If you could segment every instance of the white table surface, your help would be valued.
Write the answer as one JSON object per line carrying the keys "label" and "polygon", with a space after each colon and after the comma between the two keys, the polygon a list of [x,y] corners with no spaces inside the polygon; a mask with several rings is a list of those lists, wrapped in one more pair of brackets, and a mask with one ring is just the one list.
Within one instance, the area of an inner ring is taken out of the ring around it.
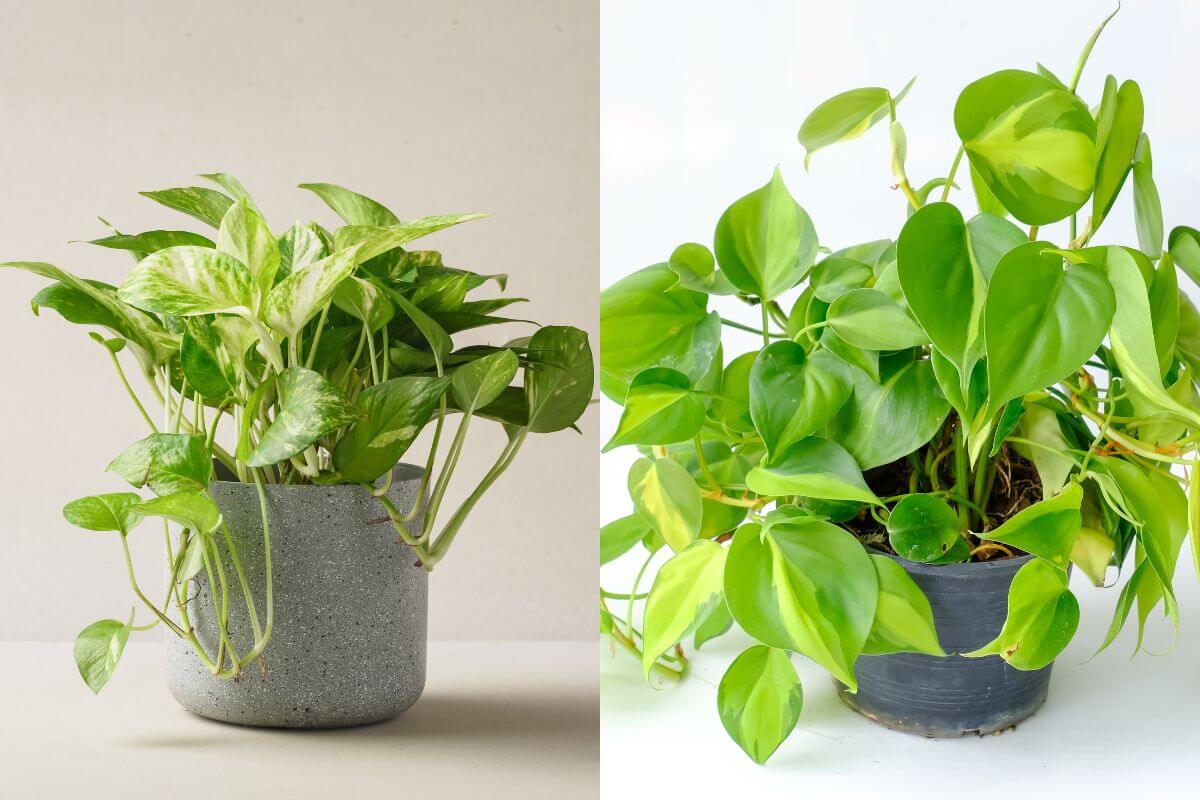
{"label": "white table surface", "polygon": [[[1093,588],[1076,572],[1070,585],[1082,604],[1082,624],[1073,642],[1055,664],[1047,703],[1013,731],[996,736],[935,740],[889,730],[872,723],[841,705],[828,674],[805,659],[794,657],[804,688],[804,708],[798,727],[763,768],[750,761],[725,733],[716,711],[716,686],[728,664],[750,641],[734,632],[706,645],[692,660],[694,672],[682,685],[656,689],[645,683],[632,656],[601,645],[601,710],[602,798],[622,799],[666,796],[683,799],[782,798],[902,800],[1083,798],[1196,797],[1200,726],[1200,585],[1185,547],[1175,581],[1183,619],[1178,643],[1170,655],[1129,657],[1134,645],[1135,615],[1115,645],[1084,665],[1104,637],[1118,592]],[[1164,650],[1170,643],[1169,627],[1156,612],[1148,623],[1148,645]],[[626,588],[630,561],[604,568],[605,588]]]}
{"label": "white table surface", "polygon": [[428,681],[422,700],[395,720],[366,727],[328,731],[284,731],[247,728],[204,720],[180,709],[164,686],[161,644],[145,639],[132,642],[113,680],[94,698],[76,673],[69,643],[0,643],[0,683],[3,701],[0,723],[0,796],[7,800],[88,798],[165,799],[277,798],[281,800],[361,798],[455,799],[471,797],[571,800],[596,797],[598,782],[598,724],[595,653],[593,642],[434,642],[430,644]]}

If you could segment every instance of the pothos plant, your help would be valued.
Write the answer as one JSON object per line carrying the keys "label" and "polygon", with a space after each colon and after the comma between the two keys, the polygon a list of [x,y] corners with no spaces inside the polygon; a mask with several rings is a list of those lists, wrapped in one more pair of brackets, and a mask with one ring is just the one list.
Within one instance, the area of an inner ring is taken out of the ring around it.
{"label": "pothos plant", "polygon": [[[346,223],[330,231],[316,222],[296,223],[278,236],[238,180],[227,174],[204,175],[219,188],[183,187],[143,194],[215,229],[215,238],[186,230],[117,231],[90,244],[131,254],[136,264],[119,287],[74,275],[48,263],[23,261],[3,263],[53,280],[32,299],[33,311],[50,308],[70,322],[96,329],[89,333],[109,360],[149,434],[117,455],[107,469],[153,497],[122,491],[76,499],[63,508],[66,519],[81,528],[117,533],[133,592],[151,619],[100,620],[81,631],[74,655],[86,684],[97,693],[111,676],[131,632],[160,625],[190,644],[201,661],[217,678],[236,678],[257,660],[261,669],[274,622],[270,529],[264,488],[265,484],[358,484],[376,496],[403,545],[430,571],[444,557],[473,507],[511,464],[528,435],[572,428],[590,400],[594,374],[587,335],[574,327],[549,326],[505,344],[454,348],[453,334],[515,320],[496,314],[523,298],[468,299],[470,293],[493,280],[503,291],[508,276],[479,274],[445,265],[438,252],[407,249],[410,243],[428,234],[483,216],[477,213],[404,220],[368,197],[331,184],[305,184]],[[255,483],[262,508],[264,587],[250,587],[231,532],[209,492],[216,461],[235,480]],[[465,500],[447,515],[442,503],[462,454],[469,426],[476,418],[500,423],[508,442]],[[135,574],[128,539],[137,525],[150,517],[162,520],[169,574],[162,602],[150,599]],[[385,496],[394,467],[429,423],[434,427],[415,505],[403,513]],[[207,647],[197,636],[188,611],[199,575],[208,579],[220,643]],[[238,652],[228,634],[230,596],[241,592],[255,640],[247,652]],[[442,430],[455,417],[453,436]]]}
{"label": "pothos plant", "polygon": [[[1026,557],[1011,585],[1006,622],[996,639],[964,657],[998,656],[1020,670],[1047,666],[1072,638],[1079,620],[1079,604],[1067,585],[1070,563],[1099,586],[1117,569],[1123,582],[1103,650],[1136,608],[1139,650],[1147,618],[1159,606],[1177,628],[1179,611],[1171,583],[1183,541],[1200,523],[1196,441],[1200,433],[1200,314],[1178,287],[1178,269],[1200,282],[1200,231],[1178,226],[1165,238],[1138,83],[1109,76],[1091,106],[1076,90],[1100,26],[1087,44],[1068,83],[1046,69],[997,71],[968,85],[957,98],[952,123],[962,143],[944,175],[917,186],[906,172],[906,139],[896,111],[903,94],[876,87],[849,91],[820,104],[799,127],[806,160],[823,147],[860,136],[879,122],[890,125],[892,175],[909,208],[898,236],[832,249],[821,247],[809,215],[792,198],[777,170],[768,184],[733,203],[717,221],[712,247],[683,243],[667,261],[639,270],[602,292],[601,388],[624,408],[608,449],[632,444],[642,451],[627,476],[634,512],[601,530],[602,563],[643,546],[645,562],[632,588],[600,592],[601,631],[640,660],[645,675],[679,681],[688,671],[684,640],[697,647],[737,625],[756,642],[733,661],[720,683],[716,703],[725,729],[754,761],[765,762],[798,722],[803,692],[790,655],[806,655],[854,692],[857,656],[911,651],[942,656],[928,601],[894,556],[931,565]],[[1101,244],[1095,239],[1125,186],[1131,189],[1138,242]],[[723,317],[707,308],[712,296],[734,296],[760,312],[759,329]],[[722,325],[761,335],[761,347],[731,357],[723,351]],[[950,202],[962,179],[969,181],[979,211]],[[643,595],[650,560],[664,547],[672,551]]]}

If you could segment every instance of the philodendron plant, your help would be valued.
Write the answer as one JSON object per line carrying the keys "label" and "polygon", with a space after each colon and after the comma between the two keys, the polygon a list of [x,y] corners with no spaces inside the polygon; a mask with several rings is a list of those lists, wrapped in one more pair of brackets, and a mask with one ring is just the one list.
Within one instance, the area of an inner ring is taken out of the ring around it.
{"label": "philodendron plant", "polygon": [[[625,408],[607,449],[631,444],[643,453],[628,474],[634,513],[601,529],[602,562],[641,546],[649,552],[633,588],[601,592],[601,629],[638,658],[646,675],[677,681],[687,673],[684,639],[697,647],[737,625],[756,642],[732,662],[716,693],[720,718],[730,735],[754,761],[765,762],[798,722],[803,692],[790,654],[808,656],[854,692],[856,657],[901,652],[942,655],[928,600],[894,556],[933,565],[1031,556],[1012,581],[1006,622],[996,639],[964,657],[998,656],[1019,670],[1042,669],[1060,653],[1076,632],[1080,608],[1067,583],[1071,563],[1094,584],[1122,582],[1105,648],[1136,608],[1139,650],[1146,619],[1158,607],[1178,627],[1172,576],[1186,535],[1200,524],[1200,494],[1178,466],[1198,480],[1196,441],[1200,433],[1200,313],[1178,288],[1177,268],[1200,282],[1200,231],[1180,226],[1165,236],[1138,84],[1109,76],[1091,106],[1076,90],[1097,29],[1067,83],[1046,69],[1001,71],[972,82],[959,94],[952,121],[962,143],[947,173],[918,186],[908,178],[897,96],[882,87],[852,90],[822,103],[803,121],[798,138],[808,155],[888,121],[894,181],[908,203],[908,217],[896,237],[831,249],[820,246],[811,220],[775,173],[767,184],[733,203],[717,222],[712,248],[691,242],[602,293],[601,389]],[[1137,243],[1100,244],[1096,237],[1124,187],[1132,191]],[[760,329],[727,319],[708,309],[710,296],[732,296],[759,310]],[[762,345],[744,354],[723,352],[722,325],[760,334]],[[978,211],[951,203],[957,180],[971,185]],[[672,551],[643,596],[646,569],[661,548]],[[646,599],[640,626],[634,611]]]}
{"label": "philodendron plant", "polygon": [[[506,275],[484,275],[446,266],[438,252],[406,249],[418,238],[483,215],[436,216],[404,221],[370,198],[331,184],[305,184],[346,223],[330,231],[316,222],[296,223],[278,236],[236,177],[205,174],[219,189],[188,187],[143,193],[216,229],[214,237],[180,229],[111,234],[90,244],[131,254],[136,264],[119,287],[78,277],[47,262],[2,263],[54,281],[32,299],[33,310],[52,309],[70,322],[101,330],[88,333],[111,363],[149,434],[116,455],[107,468],[152,498],[131,491],[90,496],[67,503],[63,515],[77,527],[117,533],[133,591],[151,619],[139,626],[132,610],[125,620],[104,619],[85,628],[74,645],[76,661],[87,685],[98,692],[111,676],[131,632],[161,625],[191,645],[199,659],[219,678],[236,678],[256,659],[262,667],[274,620],[270,536],[264,484],[359,484],[377,497],[400,540],[429,571],[443,558],[473,507],[509,466],[528,435],[572,428],[590,400],[594,375],[588,337],[577,328],[549,326],[500,346],[454,347],[452,334],[515,320],[495,314],[522,298],[466,299],[491,280],[504,290]],[[256,484],[261,504],[265,586],[250,587],[228,526],[208,492],[216,461],[235,479]],[[441,505],[462,453],[469,424],[477,418],[500,423],[508,443],[460,506],[447,515]],[[150,517],[163,522],[169,577],[162,602],[150,600],[134,573],[128,540],[135,527]],[[434,428],[416,503],[403,514],[385,495],[395,465],[431,421]],[[194,580],[203,573],[210,588],[220,643],[210,650],[199,640],[188,615]],[[229,596],[242,593],[255,639],[250,650],[238,653],[228,635]],[[145,380],[140,392],[126,372],[129,366]],[[442,435],[448,418],[457,416],[455,433]],[[437,451],[450,438],[439,469]],[[521,371],[524,385],[511,385]]]}

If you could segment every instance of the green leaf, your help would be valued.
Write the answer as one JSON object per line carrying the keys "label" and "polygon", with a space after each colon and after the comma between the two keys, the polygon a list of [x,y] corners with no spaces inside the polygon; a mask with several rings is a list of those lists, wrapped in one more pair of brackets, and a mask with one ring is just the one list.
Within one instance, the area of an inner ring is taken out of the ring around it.
{"label": "green leaf", "polygon": [[817,662],[854,691],[857,687],[852,665],[862,650],[874,621],[878,593],[878,581],[873,564],[860,543],[849,532],[833,524],[813,518],[800,517],[765,528],[755,523],[742,526],[733,538],[725,570],[725,595],[734,620],[752,637],[772,647],[800,652]]}
{"label": "green leaf", "polygon": [[1008,220],[992,213],[981,213],[967,221],[967,241],[971,256],[980,273],[984,276],[985,282],[990,280],[996,266],[1003,255],[1028,241],[1027,233]]}
{"label": "green leaf", "polygon": [[640,541],[653,531],[651,527],[636,513],[615,520],[601,527],[600,532],[600,561],[601,565],[612,562],[630,550]]}
{"label": "green leaf", "polygon": [[131,507],[141,502],[141,497],[134,493],[124,492],[95,495],[77,499],[66,504],[63,509],[63,517],[73,525],[93,531],[117,531],[123,534],[128,534],[140,520],[138,513],[129,511]]}
{"label": "green leaf", "polygon": [[666,265],[660,264],[634,272],[600,293],[600,359],[602,391],[616,402],[623,403],[629,382],[640,372],[651,367],[668,367],[682,372],[693,382],[701,380],[709,371],[720,346],[721,327],[719,314],[707,311],[708,295],[685,289],[674,289],[678,278]]}
{"label": "green leaf", "polygon": [[817,264],[809,277],[809,283],[817,299],[830,304],[844,293],[853,289],[861,288],[875,276],[871,266],[851,258],[830,256]]}
{"label": "green leaf", "polygon": [[[391,470],[411,445],[429,419],[450,382],[449,378],[437,377],[406,376],[392,379],[365,389],[356,400],[363,418],[353,424],[339,440],[333,450],[333,465],[339,480],[348,483],[359,483],[372,481]],[[285,389],[285,401],[289,397]]]}
{"label": "green leaf", "polygon": [[1187,226],[1177,226],[1171,230],[1168,240],[1168,248],[1175,262],[1194,283],[1200,285],[1200,231]]}
{"label": "green leaf", "polygon": [[1062,256],[1054,252],[1042,252],[1051,246],[1043,242],[1030,242],[1009,252],[998,263],[990,283],[985,308],[985,338],[988,361],[988,416],[997,413],[1009,400],[1056,383],[1078,370],[1096,350],[1109,328],[1116,305],[1113,288],[1101,270],[1080,264],[1064,268]]}
{"label": "green leaf", "polygon": [[722,271],[731,283],[744,292],[757,295],[765,301],[773,299],[799,283],[813,264],[817,249],[817,238],[809,215],[792,199],[777,168],[770,181],[763,187],[741,198],[727,209],[718,222],[714,237],[714,250]]}
{"label": "green leaf", "polygon": [[1001,70],[969,84],[959,96],[954,111],[954,124],[972,166],[983,183],[1013,216],[1029,225],[1044,225],[1063,219],[1081,208],[1093,191],[1096,169],[1096,126],[1086,106],[1073,94],[1043,76],[1020,70]]}
{"label": "green leaf", "polygon": [[1007,618],[1001,632],[993,641],[974,651],[961,654],[967,657],[978,657],[996,654],[1018,670],[1038,670],[1050,664],[1069,643],[1079,625],[1079,603],[1067,587],[1067,574],[1043,559],[1034,559],[1022,567],[1015,576],[1009,590]]}
{"label": "green leaf", "polygon": [[106,467],[107,471],[114,472],[136,488],[148,485],[156,494],[165,495],[185,491],[203,491],[213,476],[211,455],[203,437],[190,435],[163,433],[155,433],[129,446]]}
{"label": "green leaf", "polygon": [[678,278],[678,286],[687,289],[706,293],[712,295],[732,295],[737,293],[737,288],[720,272],[715,269],[715,259],[711,251],[700,243],[685,243],[674,250],[669,258],[668,265],[670,269]]}
{"label": "green leaf", "polygon": [[223,188],[235,201],[243,198],[251,209],[258,210],[248,192],[240,180],[231,174],[219,172],[215,173],[201,173],[198,177],[204,178]]}
{"label": "green leaf", "polygon": [[693,542],[673,556],[659,569],[647,600],[643,621],[644,638],[642,663],[644,676],[648,678],[652,667],[659,657],[697,628],[722,600],[723,577],[727,550],[712,540],[701,540]]}
{"label": "green leaf", "polygon": [[862,288],[848,291],[837,298],[830,306],[825,319],[838,335],[849,344],[871,350],[898,350],[928,344],[929,338],[916,321],[894,300],[883,292],[873,288]]}
{"label": "green leaf", "polygon": [[921,208],[905,224],[897,241],[898,276],[910,310],[937,349],[953,362],[961,375],[969,377],[971,368],[982,352],[982,320],[986,285],[984,276],[976,265],[969,247],[967,225],[957,208],[948,203],[934,203]]}
{"label": "green leaf", "polygon": [[528,348],[531,358],[537,358],[537,364],[526,367],[524,387],[528,406],[528,425],[531,432],[540,433],[554,432],[569,427],[579,419],[591,401],[594,382],[593,358],[587,334],[580,329],[568,326],[544,326],[529,338]]}
{"label": "green leaf", "polygon": [[450,381],[450,389],[458,409],[471,413],[477,409],[485,407],[498,397],[514,378],[519,366],[518,358],[512,350],[503,349],[457,367],[454,371]]}
{"label": "green leaf", "polygon": [[216,249],[234,257],[248,269],[261,295],[266,295],[274,284],[280,265],[281,255],[275,237],[260,214],[255,209],[247,197],[240,197],[229,209],[221,221],[216,244]]}
{"label": "green leaf", "polygon": [[365,261],[403,246],[417,239],[435,232],[469,221],[482,218],[489,215],[477,213],[432,216],[386,225],[368,225],[352,224],[341,228],[335,233],[334,244],[336,249],[342,249],[356,245],[360,245],[360,260]]}
{"label": "green leaf", "polygon": [[247,465],[253,467],[269,466],[297,455],[321,438],[352,422],[361,418],[362,414],[343,392],[317,373],[299,366],[292,366],[279,374],[277,385],[282,399],[280,409],[246,461]]}
{"label": "green leaf", "polygon": [[182,316],[227,312],[249,313],[258,307],[260,293],[250,272],[239,261],[228,255],[209,248],[189,246],[179,246],[161,250],[146,257],[131,272],[118,290],[120,300],[145,311]]}
{"label": "green leaf", "polygon": [[339,285],[352,274],[359,261],[357,247],[339,250],[327,257],[291,273],[271,289],[263,305],[263,317],[271,327],[290,338],[295,336],[332,298]]}
{"label": "green leaf", "polygon": [[315,222],[305,225],[297,221],[276,243],[280,253],[280,265],[276,276],[278,280],[327,256],[328,252],[324,242],[315,230]]}
{"label": "green leaf", "polygon": [[395,308],[388,298],[386,292],[374,283],[352,275],[338,285],[332,297],[335,306],[366,325],[370,332],[374,333],[388,324],[394,316]]}
{"label": "green leaf", "polygon": [[182,337],[180,352],[180,365],[190,387],[208,399],[218,401],[228,397],[237,385],[238,379],[237,372],[220,337],[209,324],[199,317],[185,318],[185,331]]}
{"label": "green leaf", "polygon": [[407,298],[393,290],[383,287],[390,298],[411,321],[429,345],[438,374],[442,374],[445,360],[453,348],[452,340],[443,328],[434,320]]}
{"label": "green leaf", "polygon": [[174,246],[187,245],[211,248],[215,246],[214,242],[206,237],[189,231],[155,230],[134,235],[126,234],[118,234],[87,242],[91,244],[108,248],[128,251],[139,261],[149,254]]}
{"label": "green leaf", "polygon": [[786,651],[762,645],[754,645],[747,649],[733,661],[721,679],[718,689],[718,708],[723,725],[730,736],[752,760],[759,764],[765,763],[796,726],[802,710],[803,696],[800,679]]}
{"label": "green leaf", "polygon": [[756,467],[749,472],[746,479],[747,486],[756,493],[765,496],[797,495],[802,497],[879,504],[879,500],[868,487],[853,456],[837,443],[817,436],[812,436],[792,446],[771,464]]}
{"label": "green leaf", "polygon": [[1023,398],[1014,398],[1005,405],[996,426],[988,458],[995,458],[999,452],[1004,442],[1020,422],[1024,412]]}
{"label": "green leaf", "polygon": [[618,446],[633,444],[653,445],[674,443],[691,439],[699,432],[704,423],[705,409],[703,401],[693,392],[690,381],[680,372],[665,368],[650,368],[636,376],[630,386],[617,430],[601,452],[606,452]]}
{"label": "green leaf", "polygon": [[771,344],[760,351],[750,372],[749,410],[756,429],[762,438],[767,450],[769,463],[794,444],[820,430],[844,405],[851,393],[850,369],[838,358],[828,353],[818,352],[809,357],[800,345],[790,341],[779,341]]}
{"label": "green leaf", "polygon": [[1138,85],[1133,81],[1126,81],[1120,85],[1115,97],[1115,104],[1112,109],[1111,123],[1104,141],[1103,150],[1099,153],[1093,198],[1091,230],[1097,230],[1111,209],[1131,169],[1142,131],[1144,116],[1143,99]]}
{"label": "green leaf", "polygon": [[209,546],[209,540],[202,536],[194,536],[188,540],[187,546],[185,551],[176,555],[180,562],[176,579],[180,582],[186,581],[196,577],[204,567],[204,557],[205,551]]}
{"label": "green leaf", "polygon": [[868,655],[881,655],[904,652],[913,652],[942,657],[947,655],[939,643],[930,604],[926,596],[901,565],[887,556],[871,554],[870,558],[876,570],[879,586],[879,593],[874,622],[862,653]]}
{"label": "green leaf", "polygon": [[1158,356],[1159,375],[1166,375],[1173,363],[1180,322],[1178,279],[1175,264],[1169,253],[1163,253],[1147,296],[1150,307],[1155,349]]}
{"label": "green leaf", "polygon": [[961,541],[962,526],[955,511],[941,498],[925,494],[912,494],[901,499],[893,508],[887,522],[889,542],[898,555],[911,561],[929,563],[940,561]]}
{"label": "green leaf", "polygon": [[140,503],[132,507],[132,511],[143,516],[162,517],[201,534],[210,534],[221,525],[221,515],[215,504],[207,497],[196,492],[186,491],[157,497]]}
{"label": "green leaf", "polygon": [[632,465],[628,477],[628,489],[637,512],[674,551],[679,552],[698,537],[703,513],[699,488],[692,476],[683,466],[670,459],[652,459],[641,458]]}
{"label": "green leaf", "polygon": [[1151,258],[1157,258],[1163,247],[1163,215],[1159,193],[1153,177],[1153,169],[1151,149],[1149,137],[1143,133],[1139,139],[1132,168],[1135,218],[1139,249]]}
{"label": "green leaf", "polygon": [[398,224],[400,220],[389,210],[377,202],[365,196],[333,184],[323,183],[306,183],[298,186],[313,192],[333,210],[349,225],[389,226]]}
{"label": "green leaf", "polygon": [[930,361],[906,361],[893,372],[885,369],[883,383],[877,383],[859,368],[849,370],[853,388],[851,397],[826,428],[826,436],[842,445],[864,470],[887,464],[912,452],[929,441],[940,428],[949,411],[949,406],[935,378]]}
{"label": "green leaf", "polygon": [[1080,509],[1083,493],[1078,483],[1071,483],[1055,496],[1041,501],[1024,509],[995,529],[976,534],[982,539],[1001,542],[1037,556],[1065,571],[1077,536],[1082,525]]}
{"label": "green leaf", "polygon": [[74,646],[74,658],[80,674],[87,686],[96,694],[107,684],[119,661],[130,633],[130,624],[111,619],[104,619],[90,625],[78,634]]}
{"label": "green leaf", "polygon": [[225,214],[233,203],[232,199],[220,192],[202,187],[182,187],[155,191],[138,193],[162,205],[190,216],[218,229]]}
{"label": "green leaf", "polygon": [[858,138],[878,122],[888,116],[893,103],[898,104],[913,84],[915,77],[901,91],[893,101],[887,89],[874,87],[855,89],[837,95],[821,103],[803,121],[797,135],[799,142],[805,149],[805,166],[807,170],[812,155],[819,150],[833,144]]}
{"label": "green leaf", "polygon": [[732,628],[733,619],[723,598],[722,593],[722,601],[718,603],[696,629],[693,638],[693,647],[698,650],[707,642],[722,636]]}
{"label": "green leaf", "polygon": [[981,175],[974,165],[970,165],[969,169],[973,191],[976,197],[977,208],[980,212],[1000,217],[1006,216],[1009,212],[994,195]]}

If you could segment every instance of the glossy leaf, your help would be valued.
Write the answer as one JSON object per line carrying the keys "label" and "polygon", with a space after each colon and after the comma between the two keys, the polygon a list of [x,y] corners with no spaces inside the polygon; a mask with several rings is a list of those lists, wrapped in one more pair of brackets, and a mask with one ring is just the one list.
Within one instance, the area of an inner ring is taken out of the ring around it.
{"label": "glossy leaf", "polygon": [[619,446],[633,444],[651,445],[668,444],[689,440],[699,432],[704,423],[705,413],[704,403],[693,391],[687,377],[678,371],[664,368],[653,368],[644,371],[634,378],[625,400],[625,405],[614,436],[603,448],[603,453]]}
{"label": "glossy leaf", "polygon": [[215,504],[203,494],[185,491],[153,498],[131,507],[132,511],[143,516],[161,517],[201,534],[210,534],[220,526],[221,515]]}
{"label": "glossy leaf", "polygon": [[352,275],[338,285],[332,297],[335,306],[366,325],[372,333],[387,325],[395,315],[395,308],[385,292],[374,283]]}
{"label": "glossy leaf", "polygon": [[314,229],[315,223],[305,225],[297,221],[285,234],[278,239],[277,244],[280,254],[280,261],[277,280],[318,261],[328,255],[325,244]]}
{"label": "glossy leaf", "polygon": [[238,378],[236,367],[218,333],[200,317],[185,318],[185,331],[182,337],[179,359],[181,368],[191,388],[209,399],[219,401],[229,396],[237,386]]}
{"label": "glossy leaf", "polygon": [[696,629],[693,638],[693,647],[698,650],[706,643],[727,633],[733,627],[733,619],[724,600],[722,594],[722,600],[712,610]]}
{"label": "glossy leaf", "polygon": [[123,492],[97,495],[77,499],[66,504],[63,509],[63,517],[73,525],[93,531],[115,531],[127,535],[140,520],[140,515],[129,509],[141,502],[142,498],[135,493]]}
{"label": "glossy leaf", "polygon": [[723,577],[727,550],[712,540],[698,540],[678,552],[659,569],[647,600],[643,621],[643,652],[642,663],[644,676],[648,678],[651,668],[660,656],[695,630],[722,600]]}
{"label": "glossy leaf", "polygon": [[722,272],[733,285],[744,292],[771,300],[799,283],[813,264],[817,248],[817,238],[809,215],[792,199],[777,168],[770,181],[763,187],[741,198],[728,208],[718,222],[714,238],[714,251]]}
{"label": "glossy leaf", "polygon": [[609,563],[622,556],[654,530],[637,514],[630,514],[602,526],[600,530],[600,561],[601,565]]}
{"label": "glossy leaf", "polygon": [[996,529],[976,534],[982,539],[999,542],[1040,557],[1065,572],[1076,539],[1083,523],[1080,511],[1083,493],[1078,483],[1071,483],[1055,496],[1033,504],[1008,519]]}
{"label": "glossy leaf", "polygon": [[819,150],[833,144],[858,138],[878,122],[888,116],[892,104],[900,102],[914,82],[914,77],[893,100],[888,89],[875,87],[855,89],[837,95],[821,103],[802,122],[797,137],[805,152],[805,167],[808,168],[812,155]]}
{"label": "glossy leaf", "polygon": [[455,369],[450,380],[450,390],[457,406],[461,410],[473,413],[477,409],[485,407],[498,397],[514,378],[519,366],[516,354],[511,349],[502,349],[462,365]]}
{"label": "glossy leaf", "polygon": [[760,351],[750,372],[749,389],[749,410],[756,429],[764,441],[770,462],[796,443],[819,431],[844,405],[851,393],[850,370],[841,360],[827,353],[818,352],[809,357],[800,345],[786,340],[773,343]]}
{"label": "glossy leaf", "polygon": [[1013,580],[1009,592],[1007,617],[1001,632],[993,641],[974,651],[962,654],[968,658],[997,654],[1015,668],[1022,670],[1037,670],[1050,664],[1071,640],[1079,623],[1079,604],[1067,587],[1067,573],[1041,559],[1034,559],[1019,569]]}
{"label": "glossy leaf", "polygon": [[725,594],[732,616],[746,632],[763,644],[804,654],[831,672],[838,679],[856,691],[853,663],[862,650],[874,621],[878,592],[878,582],[873,564],[860,543],[847,530],[814,518],[797,518],[765,528],[755,523],[742,526],[734,536],[725,569]]}
{"label": "glossy leaf", "polygon": [[216,246],[217,250],[232,256],[244,265],[250,272],[261,295],[265,296],[274,283],[280,264],[280,252],[275,237],[260,214],[254,208],[252,202],[242,196],[227,211],[220,224]]}
{"label": "glossy leaf", "polygon": [[715,259],[712,253],[706,246],[696,243],[686,243],[677,247],[672,253],[668,261],[669,268],[677,276],[679,287],[712,295],[732,295],[737,293],[737,289],[720,271],[716,270]]}
{"label": "glossy leaf", "polygon": [[336,387],[317,372],[293,365],[278,375],[278,390],[282,398],[280,409],[245,462],[252,467],[268,466],[297,455],[321,438],[362,417],[362,412]]}
{"label": "glossy leaf", "polygon": [[873,350],[897,350],[928,344],[929,337],[912,317],[893,299],[879,290],[871,288],[861,288],[846,292],[830,305],[826,317],[828,323],[841,338],[851,345]]}
{"label": "glossy leaf", "polygon": [[874,621],[863,651],[865,655],[881,655],[904,652],[913,652],[936,656],[947,655],[939,643],[930,604],[926,596],[900,564],[886,556],[873,554],[869,556],[876,572],[879,584],[879,592]]}
{"label": "glossy leaf", "polygon": [[1096,231],[1109,212],[1130,172],[1142,131],[1144,116],[1143,99],[1138,85],[1133,81],[1124,81],[1116,92],[1110,121],[1102,150],[1099,154],[1092,206],[1092,229]]}
{"label": "glossy leaf", "polygon": [[148,485],[156,494],[165,495],[185,491],[197,492],[206,489],[212,477],[211,455],[203,437],[180,434],[155,433],[129,446],[108,465],[106,469],[117,474],[136,488]]}
{"label": "glossy leaf", "polygon": [[339,250],[327,257],[291,273],[271,289],[263,305],[263,317],[268,325],[288,337],[294,337],[332,298],[339,285],[352,274],[359,260],[357,247]]}
{"label": "glossy leaf", "polygon": [[827,303],[831,303],[842,294],[856,288],[861,288],[875,276],[871,265],[850,258],[830,256],[818,263],[809,276],[809,284],[813,289],[815,298]]}
{"label": "glossy leaf", "polygon": [[333,451],[333,466],[339,481],[349,483],[369,482],[385,474],[394,467],[429,420],[439,400],[447,389],[450,379],[439,377],[406,376],[392,379],[365,389],[356,400],[363,418],[354,423],[338,441]]}
{"label": "glossy leaf", "polygon": [[554,432],[569,427],[580,418],[591,400],[594,383],[593,356],[586,333],[571,326],[544,326],[529,338],[528,350],[538,361],[537,369],[527,367],[524,386],[528,408],[528,426],[531,431],[537,433]]}
{"label": "glossy leaf", "polygon": [[898,555],[911,561],[926,563],[933,563],[945,558],[952,548],[961,541],[962,525],[955,510],[941,498],[924,494],[912,494],[901,499],[892,509],[887,521],[889,543]]}
{"label": "glossy leaf", "polygon": [[220,192],[202,187],[182,187],[141,193],[141,195],[172,209],[188,215],[218,229],[225,214],[233,203],[232,199]]}
{"label": "glossy leaf", "polygon": [[954,124],[970,162],[988,189],[1014,217],[1029,225],[1043,225],[1063,219],[1081,208],[1093,191],[1097,160],[1095,123],[1086,107],[1076,96],[1043,76],[1019,70],[1003,70],[970,83],[959,96],[954,111]]}
{"label": "glossy leaf", "polygon": [[1025,244],[1028,240],[1027,233],[1005,218],[989,213],[980,213],[967,222],[967,241],[972,259],[985,281],[989,281],[1000,258],[1015,247]]}
{"label": "glossy leaf", "polygon": [[440,215],[399,222],[388,225],[364,225],[352,224],[339,229],[334,235],[334,249],[343,249],[355,246],[360,247],[360,260],[365,261],[396,249],[429,234],[469,221],[485,217],[487,214],[469,213],[471,214]]}
{"label": "glossy leaf", "polygon": [[719,682],[717,699],[718,709],[723,725],[730,736],[756,764],[764,764],[797,725],[803,705],[803,693],[798,675],[786,651],[762,645],[755,645],[742,652],[730,665]]}
{"label": "glossy leaf", "polygon": [[130,273],[117,292],[121,300],[145,311],[182,316],[239,311],[247,314],[257,308],[260,295],[250,271],[237,260],[216,250],[191,246],[179,246],[161,250],[143,259]]}
{"label": "glossy leaf", "polygon": [[377,202],[365,196],[336,185],[327,183],[300,183],[299,188],[307,189],[315,194],[341,217],[347,225],[361,225],[388,226],[397,224],[401,221],[389,210]]}
{"label": "glossy leaf", "polygon": [[137,234],[116,234],[91,241],[87,243],[107,248],[128,251],[139,261],[149,254],[174,246],[189,245],[210,248],[215,247],[215,243],[206,237],[189,231],[163,230],[155,230]]}
{"label": "glossy leaf", "polygon": [[748,473],[746,481],[751,490],[763,496],[777,496],[794,495],[811,498],[869,503],[879,503],[878,499],[868,487],[853,456],[837,443],[817,436],[812,436],[794,445],[771,464],[756,467]]}
{"label": "glossy leaf", "polygon": [[633,464],[628,475],[628,490],[638,513],[674,551],[680,552],[698,537],[703,513],[699,488],[692,476],[684,467],[672,460],[641,458]]}
{"label": "glossy leaf", "polygon": [[105,619],[91,624],[78,634],[74,644],[74,658],[81,677],[92,692],[98,694],[110,679],[121,657],[130,632],[130,624],[111,619]]}

